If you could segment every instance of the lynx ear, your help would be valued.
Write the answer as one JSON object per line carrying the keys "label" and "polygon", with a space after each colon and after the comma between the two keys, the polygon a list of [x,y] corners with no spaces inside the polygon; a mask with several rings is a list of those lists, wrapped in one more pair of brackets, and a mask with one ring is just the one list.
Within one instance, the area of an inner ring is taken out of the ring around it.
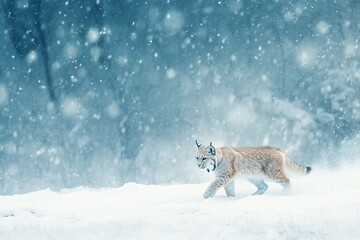
{"label": "lynx ear", "polygon": [[207,148],[207,152],[212,155],[215,156],[216,153],[215,148],[212,144],[212,142],[211,142],[209,147]]}

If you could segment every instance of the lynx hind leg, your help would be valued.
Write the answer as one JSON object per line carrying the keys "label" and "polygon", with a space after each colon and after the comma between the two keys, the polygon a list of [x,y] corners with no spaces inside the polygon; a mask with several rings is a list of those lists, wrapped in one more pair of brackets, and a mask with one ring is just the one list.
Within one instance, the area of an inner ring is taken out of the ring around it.
{"label": "lynx hind leg", "polygon": [[224,185],[225,192],[228,198],[229,197],[235,197],[235,186],[234,181],[231,181]]}
{"label": "lynx hind leg", "polygon": [[269,174],[268,176],[275,182],[283,186],[283,189],[286,191],[290,189],[290,181],[288,177],[282,172],[284,171],[277,171],[277,172]]}
{"label": "lynx hind leg", "polygon": [[268,189],[268,185],[262,180],[250,179],[248,180],[257,187],[257,191],[256,191],[251,195],[261,195]]}

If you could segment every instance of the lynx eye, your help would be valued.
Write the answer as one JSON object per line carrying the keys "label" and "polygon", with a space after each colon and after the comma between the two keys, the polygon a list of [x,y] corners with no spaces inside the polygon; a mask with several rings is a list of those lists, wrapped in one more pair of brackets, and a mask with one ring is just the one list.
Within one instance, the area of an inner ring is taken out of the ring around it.
{"label": "lynx eye", "polygon": [[206,159],[207,158],[202,158],[202,161],[205,161]]}
{"label": "lynx eye", "polygon": [[197,160],[200,160],[198,159],[200,158],[196,157]]}

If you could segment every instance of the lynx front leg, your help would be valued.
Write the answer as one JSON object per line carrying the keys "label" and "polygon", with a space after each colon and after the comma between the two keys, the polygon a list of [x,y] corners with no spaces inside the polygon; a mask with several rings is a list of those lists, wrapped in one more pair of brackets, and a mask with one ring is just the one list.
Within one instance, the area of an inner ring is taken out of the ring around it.
{"label": "lynx front leg", "polygon": [[206,198],[213,197],[217,191],[219,189],[227,184],[229,179],[225,178],[216,178],[208,187],[206,191],[204,192],[203,197]]}
{"label": "lynx front leg", "polygon": [[235,197],[235,188],[234,181],[231,181],[224,185],[226,195],[228,196],[226,197]]}

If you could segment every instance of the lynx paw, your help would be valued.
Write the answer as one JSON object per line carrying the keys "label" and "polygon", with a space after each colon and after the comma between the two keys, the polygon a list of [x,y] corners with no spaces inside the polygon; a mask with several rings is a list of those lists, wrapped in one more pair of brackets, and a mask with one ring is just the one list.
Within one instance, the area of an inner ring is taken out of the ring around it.
{"label": "lynx paw", "polygon": [[214,196],[215,194],[211,192],[206,191],[203,195],[204,198],[206,199]]}

